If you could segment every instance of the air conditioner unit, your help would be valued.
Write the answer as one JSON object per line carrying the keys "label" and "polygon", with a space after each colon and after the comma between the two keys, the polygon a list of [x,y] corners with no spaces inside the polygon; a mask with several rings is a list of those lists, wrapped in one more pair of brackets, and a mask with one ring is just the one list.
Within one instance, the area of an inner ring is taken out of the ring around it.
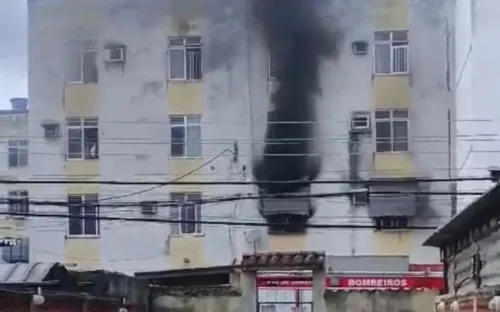
{"label": "air conditioner unit", "polygon": [[146,202],[141,202],[140,207],[141,205],[141,210],[142,214],[147,215],[153,215],[157,214],[158,210],[157,204],[154,202],[148,202],[144,201]]}
{"label": "air conditioner unit", "polygon": [[44,132],[44,137],[47,139],[55,139],[60,137],[61,136],[60,125],[57,123],[44,123],[42,125]]}
{"label": "air conditioner unit", "polygon": [[351,129],[354,130],[370,130],[371,126],[371,119],[370,115],[367,113],[365,114],[354,114],[351,118]]}
{"label": "air conditioner unit", "polygon": [[110,48],[106,49],[105,62],[110,63],[124,63],[125,61],[125,48],[123,47],[113,47],[115,48]]}

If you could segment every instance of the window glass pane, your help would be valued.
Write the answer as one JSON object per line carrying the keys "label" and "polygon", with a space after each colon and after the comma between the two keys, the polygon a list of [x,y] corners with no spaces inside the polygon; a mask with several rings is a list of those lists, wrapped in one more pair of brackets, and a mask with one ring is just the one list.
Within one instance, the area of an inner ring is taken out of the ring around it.
{"label": "window glass pane", "polygon": [[189,156],[200,156],[201,154],[201,127],[199,126],[188,126],[187,128],[186,145],[186,155]]}
{"label": "window glass pane", "polygon": [[19,166],[18,155],[18,149],[16,148],[9,148],[8,163],[9,167],[15,167]]}
{"label": "window glass pane", "polygon": [[[188,204],[190,205],[183,205],[182,208],[182,214],[181,216],[183,221],[195,221],[196,219],[195,205],[194,205]],[[182,223],[182,232],[186,234],[188,234],[195,233],[195,229],[196,227],[194,223]]]}
{"label": "window glass pane", "polygon": [[68,131],[68,158],[82,158],[83,147],[82,136],[82,129],[76,128],[69,128]]}
{"label": "window glass pane", "polygon": [[392,40],[395,41],[408,41],[408,32],[406,31],[395,31],[393,32],[392,33]]}
{"label": "window glass pane", "polygon": [[201,52],[201,48],[190,48],[186,50],[186,72],[187,76],[186,78],[190,80],[198,80],[202,78],[202,65],[201,58],[202,56]]}
{"label": "window glass pane", "polygon": [[19,156],[18,163],[19,161],[18,166],[27,166],[28,164],[28,150],[24,148],[18,150],[18,158]]}
{"label": "window glass pane", "polygon": [[182,116],[171,116],[170,119],[170,124],[173,125],[184,125],[185,118]]}
{"label": "window glass pane", "polygon": [[85,159],[98,159],[98,129],[96,128],[84,128],[83,132],[84,134],[84,141]]}
{"label": "window glass pane", "polygon": [[96,52],[94,51],[85,51],[83,54],[83,82],[86,83],[96,83],[98,79],[98,74],[96,60]]}
{"label": "window glass pane", "polygon": [[185,79],[185,53],[183,49],[170,49],[169,52],[169,63],[170,79]]}
{"label": "window glass pane", "polygon": [[407,151],[409,146],[408,141],[408,122],[406,121],[394,121],[393,123],[394,139],[393,138],[394,146],[394,151]]}
{"label": "window glass pane", "polygon": [[201,37],[197,36],[195,36],[185,37],[186,45],[200,45],[201,43]]}
{"label": "window glass pane", "polygon": [[376,111],[375,114],[375,118],[378,119],[386,119],[390,118],[391,112],[389,111]]}
{"label": "window glass pane", "polygon": [[376,151],[379,152],[384,152],[391,151],[391,125],[389,121],[385,122],[376,122]]}
{"label": "window glass pane", "polygon": [[169,45],[172,46],[183,46],[184,44],[184,39],[182,38],[169,38]]}
{"label": "window glass pane", "polygon": [[185,128],[183,127],[171,127],[171,156],[184,156],[185,140]]}
{"label": "window glass pane", "polygon": [[393,49],[393,57],[392,62],[393,70],[391,70],[395,73],[404,73],[408,71],[408,66],[407,47],[405,46],[399,46],[391,48]]}
{"label": "window glass pane", "polygon": [[389,73],[391,72],[390,51],[391,48],[389,44],[375,44],[375,72],[380,74]]}
{"label": "window glass pane", "polygon": [[83,234],[83,224],[82,219],[75,218],[71,218],[71,216],[81,216],[82,209],[81,208],[80,201],[78,200],[74,200],[77,198],[72,198],[74,199],[73,203],[70,196],[69,201],[69,217],[70,215],[69,222],[69,234],[72,235],[79,235]]}
{"label": "window glass pane", "polygon": [[390,32],[384,31],[377,31],[374,33],[374,37],[376,41],[386,41],[390,40]]}
{"label": "window glass pane", "polygon": [[393,117],[396,118],[408,118],[408,110],[394,110],[393,113]]}
{"label": "window glass pane", "polygon": [[79,118],[68,118],[67,121],[67,126],[69,127],[73,126],[80,127],[82,123],[82,120]]}
{"label": "window glass pane", "polygon": [[187,124],[190,125],[199,125],[201,122],[201,117],[199,116],[187,116],[186,121],[187,119]]}
{"label": "window glass pane", "polygon": [[96,235],[98,234],[98,230],[97,226],[98,220],[91,217],[96,217],[97,215],[97,209],[95,205],[87,203],[85,206],[84,211],[85,218],[84,221],[84,234],[89,235]]}
{"label": "window glass pane", "polygon": [[82,82],[81,60],[81,52],[71,52],[68,57],[67,70],[67,81],[72,82]]}

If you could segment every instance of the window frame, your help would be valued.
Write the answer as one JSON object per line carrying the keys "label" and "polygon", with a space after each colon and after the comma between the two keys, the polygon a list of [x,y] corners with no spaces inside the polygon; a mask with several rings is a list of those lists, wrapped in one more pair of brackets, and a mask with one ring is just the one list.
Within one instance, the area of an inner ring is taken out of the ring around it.
{"label": "window frame", "polygon": [[[170,141],[170,146],[169,157],[175,159],[196,159],[201,158],[203,154],[202,149],[202,116],[197,114],[181,115],[177,115],[173,114],[169,116]],[[188,142],[187,131],[188,127],[192,127],[194,126],[198,126],[200,130],[200,137],[199,139],[200,151],[199,155],[187,155],[187,140]],[[184,128],[184,147],[182,156],[172,155],[172,143],[173,145],[172,130],[174,128],[180,128]],[[199,123],[188,123],[188,118],[190,117],[199,118]],[[181,124],[172,123],[172,118],[183,118],[183,123]]]}
{"label": "window frame", "polygon": [[[194,198],[194,200],[202,200],[202,193],[198,192],[171,192],[170,195],[171,200],[174,201],[176,196],[183,196],[183,203],[170,207],[170,219],[172,219],[173,212],[176,211],[177,221],[183,221],[183,209],[185,206],[189,206],[196,210],[194,210],[195,221],[202,221],[203,219],[202,205],[201,203],[189,205],[185,203],[188,202]],[[170,234],[173,236],[203,236],[204,234],[203,227],[201,223],[194,224],[194,232],[184,232],[182,223],[170,223]],[[174,231],[174,227],[177,229]]]}
{"label": "window frame", "polygon": [[[373,32],[374,47],[373,50],[373,72],[375,76],[407,75],[409,74],[410,70],[410,55],[409,34],[409,30],[377,30]],[[382,44],[389,46],[389,57],[390,73],[377,73],[377,46]],[[406,71],[394,71],[394,57],[395,47],[406,47]],[[394,33],[399,33],[406,33],[406,40],[394,40]],[[376,33],[383,34],[389,34],[389,39],[383,40],[376,39]]]}
{"label": "window frame", "polygon": [[[67,194],[68,206],[68,222],[67,237],[76,238],[95,238],[100,237],[101,229],[100,219],[95,219],[95,224],[96,234],[85,234],[85,208],[84,204],[88,197],[90,197],[97,203],[93,206],[95,209],[95,214],[98,218],[100,215],[100,211],[99,198],[98,194]],[[80,212],[83,218],[78,220],[81,222],[81,226],[82,232],[81,234],[72,234],[70,231],[70,220],[71,220],[70,216],[71,214],[69,204],[71,197],[79,197],[81,204],[80,208]]]}
{"label": "window frame", "polygon": [[[168,81],[173,81],[198,82],[203,80],[203,64],[202,59],[203,45],[202,36],[169,36],[168,39],[167,55],[168,73]],[[188,79],[188,52],[189,48],[198,48],[199,50],[200,59],[199,63],[200,75],[199,79],[194,78]],[[182,51],[184,56],[184,65],[183,67],[184,71],[183,78],[172,78],[172,72],[171,51]],[[186,42],[190,39],[199,39],[199,43],[190,43]],[[182,44],[178,45],[171,42],[175,40],[182,40]]]}
{"label": "window frame", "polygon": [[272,68],[273,60],[272,62],[272,57],[271,53],[267,53],[267,77],[269,81],[276,81],[276,77],[271,73],[273,73]]}
{"label": "window frame", "polygon": [[[68,84],[97,84],[99,79],[98,76],[95,82],[85,82],[84,75],[84,54],[87,53],[95,53],[95,65],[97,70],[98,60],[98,50],[94,48],[84,48],[82,49],[75,49],[70,51],[70,54],[77,54],[79,55],[80,71],[80,80],[70,80],[69,68],[67,68],[66,72],[66,76],[65,83]],[[69,66],[69,61],[68,59],[66,66]]]}
{"label": "window frame", "polygon": [[[66,159],[68,161],[94,161],[99,160],[99,121],[97,117],[77,117],[73,118],[67,118],[66,121],[67,148]],[[86,142],[85,137],[85,129],[96,129],[97,133],[97,137],[96,158],[86,158],[85,145]],[[80,142],[81,152],[81,157],[73,157],[74,153],[70,153],[70,137],[69,133],[71,129],[76,129],[81,130]],[[73,120],[74,124],[70,124]],[[79,124],[75,125],[77,121]]]}
{"label": "window frame", "polygon": [[[374,149],[375,153],[387,154],[392,153],[407,153],[411,151],[411,145],[410,118],[410,111],[407,109],[377,109],[373,114],[373,123]],[[407,149],[399,151],[400,150],[394,150],[394,122],[399,122],[402,121],[406,121],[407,137]],[[377,147],[379,138],[377,132],[377,124],[382,122],[389,122],[391,134],[390,139],[391,150],[387,151],[379,151]],[[389,118],[377,118],[376,115],[377,112],[389,112]],[[394,117],[394,111],[405,112],[407,117]]]}
{"label": "window frame", "polygon": [[[8,211],[16,213],[30,213],[29,196],[29,191],[26,189],[13,189],[8,191],[7,197],[8,199]],[[12,215],[11,218],[16,218],[23,219],[27,216],[20,216]],[[19,202],[13,202],[17,200]]]}
{"label": "window frame", "polygon": [[[25,139],[9,139],[7,143],[7,156],[8,168],[25,168],[29,166],[29,141]],[[26,154],[26,164],[24,165],[20,165],[20,156],[20,152],[21,150],[25,150]],[[17,161],[17,165],[15,166],[11,165],[10,160],[11,152],[15,151]]]}

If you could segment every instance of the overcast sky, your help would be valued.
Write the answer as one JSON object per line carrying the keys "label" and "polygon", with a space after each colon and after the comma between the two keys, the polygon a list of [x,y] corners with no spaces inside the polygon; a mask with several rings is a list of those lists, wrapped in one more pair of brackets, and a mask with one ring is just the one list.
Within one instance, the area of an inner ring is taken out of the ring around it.
{"label": "overcast sky", "polygon": [[0,0],[0,91],[0,108],[4,109],[9,108],[10,104],[9,99],[13,97],[27,97],[27,30],[26,5],[25,0]]}

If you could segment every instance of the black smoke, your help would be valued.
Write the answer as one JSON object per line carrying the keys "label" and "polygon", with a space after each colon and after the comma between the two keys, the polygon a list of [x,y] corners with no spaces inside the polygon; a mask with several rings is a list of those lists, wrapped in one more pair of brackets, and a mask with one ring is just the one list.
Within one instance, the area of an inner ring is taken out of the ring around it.
{"label": "black smoke", "polygon": [[262,158],[254,164],[254,176],[260,189],[268,193],[282,193],[295,192],[309,184],[265,184],[257,181],[313,181],[321,171],[320,159],[315,150],[316,129],[317,125],[316,98],[320,91],[319,71],[322,60],[334,57],[337,51],[338,37],[334,28],[333,19],[328,26],[322,16],[321,0],[252,0],[254,20],[260,35],[266,44],[273,61],[277,66],[275,73],[276,87],[271,95],[272,109],[268,116],[268,125],[266,130],[265,145]]}

